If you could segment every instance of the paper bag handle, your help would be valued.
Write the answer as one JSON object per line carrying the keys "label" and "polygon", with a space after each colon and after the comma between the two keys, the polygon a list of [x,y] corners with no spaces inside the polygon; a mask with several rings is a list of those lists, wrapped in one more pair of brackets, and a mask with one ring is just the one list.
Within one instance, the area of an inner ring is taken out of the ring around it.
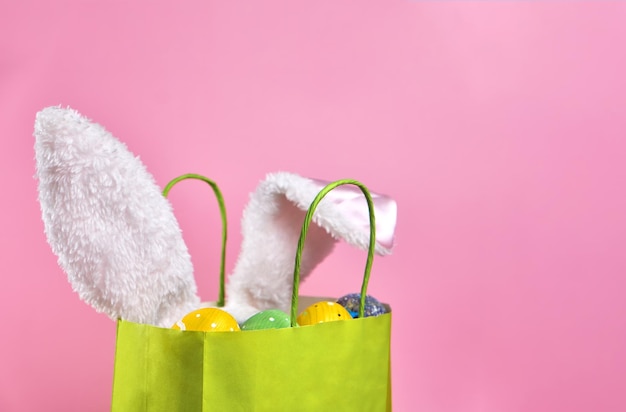
{"label": "paper bag handle", "polygon": [[369,211],[370,236],[367,259],[365,269],[361,290],[359,310],[358,317],[363,317],[364,313],[367,288],[370,276],[374,255],[376,236],[376,231],[374,207],[373,201],[371,195],[366,187],[361,183],[355,180],[349,179],[343,179],[328,184],[318,193],[307,210],[301,232],[296,251],[294,271],[291,310],[291,327],[297,326],[296,318],[297,314],[299,291],[301,260],[305,239],[316,208],[321,201],[330,191],[339,186],[348,184],[357,186],[363,193],[366,199]]}
{"label": "paper bag handle", "polygon": [[189,173],[191,174],[185,174],[171,180],[163,189],[163,196],[167,197],[172,187],[179,182],[186,179],[196,179],[206,182],[213,190],[218,202],[222,223],[222,242],[220,262],[220,278],[219,294],[217,304],[218,307],[223,307],[225,303],[225,264],[227,235],[227,221],[225,205],[221,191],[215,182],[202,175]]}

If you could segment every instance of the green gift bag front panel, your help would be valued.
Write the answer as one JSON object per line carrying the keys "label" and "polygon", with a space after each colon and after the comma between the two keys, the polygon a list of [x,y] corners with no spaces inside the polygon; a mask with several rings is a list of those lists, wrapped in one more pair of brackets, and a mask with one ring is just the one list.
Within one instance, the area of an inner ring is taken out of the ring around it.
{"label": "green gift bag front panel", "polygon": [[205,351],[204,404],[210,406],[205,411],[221,410],[228,411],[322,411],[326,410],[363,411],[387,411],[388,384],[389,380],[390,314],[379,317],[329,323],[297,328],[243,332],[234,334],[222,333],[215,339],[207,334],[215,350]]}
{"label": "green gift bag front panel", "polygon": [[355,411],[390,411],[390,367],[389,362],[391,314],[381,316],[288,329],[213,333],[177,331],[123,322],[119,323],[113,401],[113,411],[319,411],[332,410]]}

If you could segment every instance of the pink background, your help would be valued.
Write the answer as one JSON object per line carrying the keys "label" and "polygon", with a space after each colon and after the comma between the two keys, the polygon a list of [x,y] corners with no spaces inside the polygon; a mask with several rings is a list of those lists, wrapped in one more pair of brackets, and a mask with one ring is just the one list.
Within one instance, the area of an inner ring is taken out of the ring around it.
{"label": "pink background", "polygon": [[[231,227],[227,269],[231,269],[240,247],[239,220],[248,195],[267,172],[286,170],[329,180],[351,177],[398,199],[399,217],[395,255],[375,260],[371,293],[394,306],[393,387],[396,411],[626,411],[626,257],[625,133],[626,127],[626,3],[576,2],[262,1],[228,2],[110,1],[4,2],[0,8],[0,161],[4,178],[0,246],[3,263],[0,304],[3,322],[0,356],[0,411],[78,410],[105,411],[109,408],[114,353],[115,323],[78,300],[58,267],[43,234],[34,176],[32,128],[35,112],[48,105],[69,105],[107,127],[144,161],[161,185],[182,172],[200,172],[218,181],[226,197]],[[206,187],[189,182],[171,196],[194,261],[203,298],[215,298],[219,233],[217,209]],[[304,285],[304,292],[337,295],[356,290],[365,254],[342,245]]]}

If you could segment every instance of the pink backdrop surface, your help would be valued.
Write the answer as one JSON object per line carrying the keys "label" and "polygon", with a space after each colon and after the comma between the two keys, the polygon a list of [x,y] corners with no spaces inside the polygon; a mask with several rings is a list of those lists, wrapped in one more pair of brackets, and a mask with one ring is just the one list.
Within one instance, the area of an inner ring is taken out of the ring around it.
{"label": "pink backdrop surface", "polygon": [[[590,2],[250,1],[242,2],[88,1],[3,2],[0,9],[0,163],[4,177],[0,244],[3,266],[0,301],[3,322],[0,344],[0,411],[109,410],[116,324],[77,299],[45,240],[36,192],[32,130],[35,112],[49,105],[69,105],[108,128],[139,155],[161,185],[185,172],[203,173],[219,182],[227,202],[231,228],[227,268],[231,270],[240,247],[239,220],[249,193],[268,172],[285,170],[323,179],[355,178],[398,200],[399,212],[395,254],[375,261],[370,293],[393,305],[393,410],[402,411],[626,411],[626,280],[625,155],[626,105],[626,2]],[[171,196],[193,258],[202,297],[210,299],[216,296],[219,231],[217,209],[205,188],[190,183]],[[302,288],[308,293],[337,295],[356,290],[365,254],[342,245]]]}

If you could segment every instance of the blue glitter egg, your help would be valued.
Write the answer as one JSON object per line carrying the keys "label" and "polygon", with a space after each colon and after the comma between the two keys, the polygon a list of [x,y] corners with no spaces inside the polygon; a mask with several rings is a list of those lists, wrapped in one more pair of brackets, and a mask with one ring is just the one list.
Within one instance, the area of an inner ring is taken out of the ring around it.
{"label": "blue glitter egg", "polygon": [[[348,311],[353,318],[358,318],[361,295],[360,293],[352,293],[341,297],[336,301]],[[375,298],[369,295],[366,295],[364,311],[364,317],[377,316],[388,312],[386,307]]]}

